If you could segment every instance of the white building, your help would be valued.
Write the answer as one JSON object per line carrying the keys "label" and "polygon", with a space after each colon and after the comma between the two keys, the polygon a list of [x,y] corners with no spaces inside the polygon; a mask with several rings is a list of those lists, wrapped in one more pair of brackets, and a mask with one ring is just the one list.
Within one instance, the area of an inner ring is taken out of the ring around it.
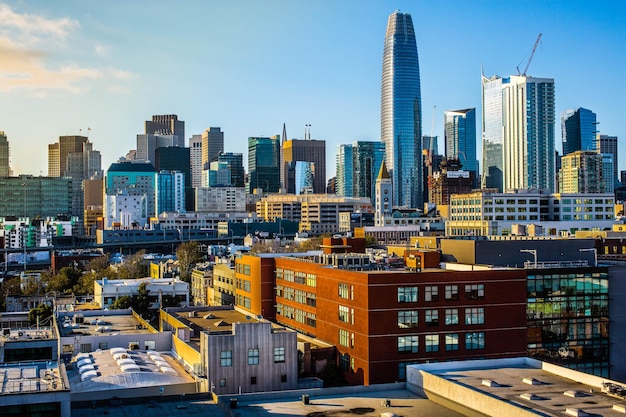
{"label": "white building", "polygon": [[126,191],[122,191],[118,194],[106,195],[105,204],[104,229],[116,228],[131,228],[135,224],[140,227],[144,227],[147,224],[148,218],[147,196],[145,194],[141,195],[129,195]]}
{"label": "white building", "polygon": [[500,193],[484,190],[466,194],[451,195],[449,219],[446,223],[446,235],[510,235],[514,225],[532,225],[541,224],[544,234],[553,236],[573,233],[579,230],[599,230],[610,229],[614,221],[614,207],[615,199],[613,194],[554,194],[544,190],[517,190],[507,193]]}
{"label": "white building", "polygon": [[193,188],[198,188],[202,186],[202,134],[194,134],[189,140],[190,156],[191,180],[191,184]]}
{"label": "white building", "polygon": [[195,210],[199,212],[219,211],[230,212],[246,212],[246,197],[245,188],[235,187],[212,187],[210,188],[196,188],[196,205]]}
{"label": "white building", "polygon": [[179,301],[181,305],[189,305],[189,283],[173,278],[160,278],[158,279],[148,278],[121,280],[111,280],[105,278],[94,281],[94,302],[102,308],[108,308],[119,298],[125,296],[133,296],[138,294],[138,289],[141,284],[145,283],[155,309],[161,305],[162,296],[168,295],[174,297]]}

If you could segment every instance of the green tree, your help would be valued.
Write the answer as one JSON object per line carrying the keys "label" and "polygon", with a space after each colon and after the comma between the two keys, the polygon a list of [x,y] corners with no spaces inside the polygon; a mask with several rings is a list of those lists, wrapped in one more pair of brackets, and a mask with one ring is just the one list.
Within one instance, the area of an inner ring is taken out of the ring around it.
{"label": "green tree", "polygon": [[14,277],[5,277],[3,281],[0,285],[0,300],[2,311],[6,311],[6,296],[11,295],[20,295],[22,294],[20,286],[20,276]]}
{"label": "green tree", "polygon": [[366,247],[370,247],[376,244],[377,244],[376,238],[370,235],[366,235],[368,236],[365,236],[365,245]]}
{"label": "green tree", "polygon": [[28,318],[30,324],[32,325],[36,324],[38,319],[40,324],[45,322],[52,317],[53,309],[51,305],[44,303],[40,303],[37,307],[33,308],[29,311]]}
{"label": "green tree", "polygon": [[342,376],[342,372],[338,366],[335,362],[332,361],[327,363],[317,376],[324,381],[324,387],[336,387],[346,385],[346,383]]}
{"label": "green tree", "polygon": [[149,271],[147,263],[144,260],[145,250],[140,250],[128,258],[118,269],[117,274],[119,279],[130,279],[143,278],[149,276]]}
{"label": "green tree", "polygon": [[82,274],[81,271],[72,267],[63,267],[59,272],[59,273],[50,277],[47,284],[47,291],[53,292],[64,293],[71,293],[75,286],[78,282]]}
{"label": "green tree", "polygon": [[112,304],[110,308],[114,310],[128,309],[128,308],[132,307],[133,299],[131,296],[122,296],[115,300],[113,304]]}
{"label": "green tree", "polygon": [[191,279],[191,272],[194,265],[202,260],[199,246],[197,242],[192,241],[190,242],[184,242],[179,245],[176,251],[176,255],[178,260],[180,273],[180,279],[189,283]]}

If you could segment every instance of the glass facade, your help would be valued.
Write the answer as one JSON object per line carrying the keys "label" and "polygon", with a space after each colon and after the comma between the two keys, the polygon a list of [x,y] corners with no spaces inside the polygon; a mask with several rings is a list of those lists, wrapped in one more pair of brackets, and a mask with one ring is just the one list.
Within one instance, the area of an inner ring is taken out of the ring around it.
{"label": "glass facade", "polygon": [[608,268],[599,268],[529,270],[527,284],[528,354],[532,357],[573,369],[603,377],[609,377],[610,362],[609,349]]}
{"label": "glass facade", "polygon": [[386,145],[385,161],[392,181],[394,206],[421,207],[423,203],[423,165],[421,153],[422,114],[421,107],[421,93],[418,55],[411,14],[396,11],[389,16],[384,46],[381,93],[381,139]]}
{"label": "glass facade", "polygon": [[15,216],[32,218],[43,217],[55,217],[61,215],[71,215],[72,207],[73,179],[66,177],[35,177],[23,175],[24,176],[0,178],[0,217]]}
{"label": "glass facade", "polygon": [[353,190],[353,146],[349,144],[338,145],[338,150],[336,158],[336,177],[337,181],[336,190],[337,194],[344,197],[354,197]]}
{"label": "glass facade", "polygon": [[444,111],[445,147],[445,155],[447,159],[455,158],[459,159],[464,170],[473,171],[475,180],[479,177],[476,155],[476,112],[474,107],[469,109]]}
{"label": "glass facade", "polygon": [[266,192],[278,192],[280,189],[280,136],[269,137],[248,137],[248,167],[249,173],[248,177],[247,192],[252,193],[255,189],[259,188]]}
{"label": "glass facade", "polygon": [[575,110],[571,109],[564,112],[561,117],[562,147],[564,156],[576,151],[594,151],[597,131],[596,114],[588,109],[579,108]]}

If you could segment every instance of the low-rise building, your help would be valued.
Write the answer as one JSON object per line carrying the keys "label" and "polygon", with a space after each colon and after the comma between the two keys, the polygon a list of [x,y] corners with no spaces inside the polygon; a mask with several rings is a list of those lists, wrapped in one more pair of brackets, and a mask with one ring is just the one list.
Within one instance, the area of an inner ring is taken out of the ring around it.
{"label": "low-rise building", "polygon": [[139,286],[145,284],[154,307],[157,308],[162,304],[162,297],[167,295],[175,298],[182,305],[189,305],[189,284],[176,278],[162,278],[158,279],[148,278],[121,280],[111,280],[107,278],[94,281],[94,302],[101,308],[109,308],[119,297],[137,295]]}

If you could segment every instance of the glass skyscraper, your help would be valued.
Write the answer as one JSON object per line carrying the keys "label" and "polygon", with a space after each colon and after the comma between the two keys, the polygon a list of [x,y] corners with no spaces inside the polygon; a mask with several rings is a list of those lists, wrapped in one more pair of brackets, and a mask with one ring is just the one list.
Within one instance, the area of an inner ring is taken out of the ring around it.
{"label": "glass skyscraper", "polygon": [[444,111],[445,145],[445,155],[447,159],[458,158],[461,163],[464,170],[474,172],[474,178],[478,179],[478,169],[476,155],[476,115],[475,108],[468,108],[468,109]]}
{"label": "glass skyscraper", "polygon": [[353,146],[350,144],[343,144],[338,146],[338,151],[336,157],[336,193],[341,196],[346,197],[353,197]]}
{"label": "glass skyscraper", "polygon": [[483,141],[483,166],[482,187],[497,188],[500,192],[517,189],[546,189],[555,192],[555,139],[554,135],[555,113],[554,79],[522,76],[511,76],[505,79],[497,76],[489,78],[482,76],[482,87],[483,121],[482,125]]}
{"label": "glass skyscraper", "polygon": [[569,109],[564,112],[561,117],[561,125],[563,154],[564,156],[576,151],[594,151],[597,132],[597,127],[596,114],[588,109],[579,108],[577,109]]}
{"label": "glass skyscraper", "polygon": [[421,121],[421,97],[419,63],[413,24],[410,14],[396,11],[389,15],[384,45],[381,94],[381,139],[385,144],[385,160],[392,181],[393,191],[393,206],[421,207],[423,203],[423,165],[421,153],[421,136],[422,132]]}
{"label": "glass skyscraper", "polygon": [[383,142],[361,141],[356,141],[351,144],[339,145],[337,156],[337,168],[336,172],[337,184],[337,194],[346,197],[369,197],[374,203],[376,179],[384,158],[385,152],[385,145]]}
{"label": "glass skyscraper", "polygon": [[247,192],[250,193],[259,188],[266,192],[272,193],[280,191],[280,135],[270,137],[248,137],[248,177]]}

